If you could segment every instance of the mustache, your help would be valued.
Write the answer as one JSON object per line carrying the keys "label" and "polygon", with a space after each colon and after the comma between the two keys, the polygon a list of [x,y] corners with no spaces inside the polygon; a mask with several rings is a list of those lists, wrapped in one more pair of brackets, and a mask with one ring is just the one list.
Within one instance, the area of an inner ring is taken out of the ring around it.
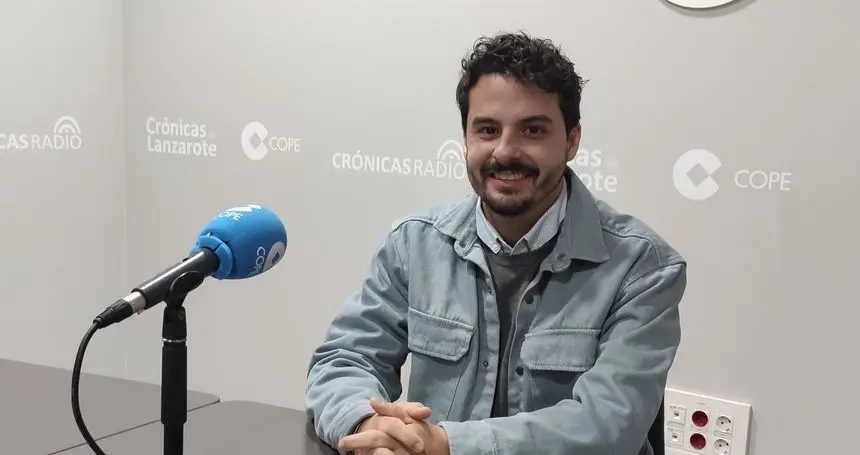
{"label": "mustache", "polygon": [[533,177],[539,175],[539,171],[536,167],[529,166],[523,163],[517,163],[503,164],[496,162],[486,164],[482,168],[482,173],[485,175],[507,171],[512,172],[518,172]]}

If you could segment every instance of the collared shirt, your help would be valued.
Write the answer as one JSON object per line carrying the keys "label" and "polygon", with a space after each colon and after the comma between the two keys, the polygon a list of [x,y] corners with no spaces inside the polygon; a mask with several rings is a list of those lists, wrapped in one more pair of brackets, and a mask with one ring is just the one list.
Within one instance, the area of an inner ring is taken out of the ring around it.
{"label": "collared shirt", "polygon": [[544,245],[556,235],[564,219],[567,208],[568,192],[567,183],[563,182],[563,188],[555,202],[526,234],[513,246],[508,245],[486,217],[482,209],[482,204],[479,197],[476,207],[477,234],[481,241],[495,254],[503,253],[509,255],[514,255],[534,251]]}

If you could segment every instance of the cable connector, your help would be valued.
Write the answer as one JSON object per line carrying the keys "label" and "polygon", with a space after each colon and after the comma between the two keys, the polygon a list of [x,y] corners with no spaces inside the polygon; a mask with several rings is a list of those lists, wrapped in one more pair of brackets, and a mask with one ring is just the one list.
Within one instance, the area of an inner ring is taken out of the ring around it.
{"label": "cable connector", "polygon": [[102,329],[127,318],[133,315],[134,311],[132,305],[128,302],[126,300],[120,299],[108,307],[93,320],[93,322],[98,329]]}

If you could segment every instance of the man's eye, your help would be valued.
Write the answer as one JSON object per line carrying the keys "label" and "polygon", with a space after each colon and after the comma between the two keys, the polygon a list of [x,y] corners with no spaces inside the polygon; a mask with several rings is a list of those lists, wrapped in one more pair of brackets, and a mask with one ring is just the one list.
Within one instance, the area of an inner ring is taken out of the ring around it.
{"label": "man's eye", "polygon": [[487,134],[491,135],[496,133],[496,129],[492,127],[481,127],[477,130],[479,134]]}
{"label": "man's eye", "polygon": [[527,134],[534,135],[538,134],[542,134],[546,131],[543,127],[539,126],[530,126],[526,128],[526,130]]}

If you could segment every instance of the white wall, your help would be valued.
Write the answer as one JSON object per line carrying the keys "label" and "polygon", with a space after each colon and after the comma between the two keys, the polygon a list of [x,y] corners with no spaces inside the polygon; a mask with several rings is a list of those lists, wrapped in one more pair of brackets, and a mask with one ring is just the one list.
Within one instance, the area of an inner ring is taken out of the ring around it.
{"label": "white wall", "polygon": [[[433,161],[442,142],[461,137],[454,95],[459,59],[478,35],[522,28],[558,41],[585,75],[583,155],[599,151],[603,161],[597,168],[576,168],[581,175],[617,177],[615,190],[594,193],[651,224],[690,260],[689,290],[683,303],[683,343],[669,381],[672,387],[753,404],[752,454],[848,452],[848,440],[820,435],[851,433],[852,405],[859,405],[856,320],[860,315],[851,292],[860,249],[851,237],[853,198],[860,188],[853,174],[860,164],[851,132],[859,113],[857,3],[743,0],[723,9],[701,12],[680,11],[661,0],[533,1],[526,10],[521,2],[438,1],[314,2],[259,0],[225,2],[152,0],[126,3],[119,22],[117,6],[104,2],[73,8],[13,7],[13,13],[53,22],[36,30],[17,21],[16,41],[0,44],[26,71],[3,71],[0,92],[14,100],[16,109],[0,112],[3,131],[49,127],[58,113],[72,109],[83,119],[85,154],[0,154],[4,206],[19,214],[38,206],[42,211],[26,222],[7,224],[3,255],[6,273],[0,355],[68,365],[89,318],[127,289],[182,257],[202,225],[221,209],[248,201],[269,205],[284,217],[290,238],[286,261],[252,282],[211,282],[188,297],[190,386],[231,398],[302,407],[307,358],[344,298],[359,286],[370,256],[393,218],[427,205],[458,199],[468,191],[466,181],[336,168],[344,153]],[[106,349],[108,336],[128,338],[126,375],[159,382],[161,310],[155,309],[101,335],[91,350]],[[713,175],[721,189],[700,202],[684,198],[673,184],[672,168],[680,154],[701,147],[718,155],[723,166]],[[207,137],[182,139],[216,145],[216,157],[152,153],[146,127],[149,119],[207,126]],[[271,152],[261,161],[251,161],[242,153],[241,132],[250,121],[263,121],[271,135],[299,138],[299,152]],[[788,191],[757,191],[736,187],[732,175],[743,169],[790,173]],[[122,196],[118,35],[122,22],[127,206]],[[35,323],[50,327],[41,348],[16,341]],[[58,250],[88,259],[74,268],[41,259]],[[117,357],[92,353],[88,365],[110,369],[117,365]],[[128,271],[122,274],[122,223],[127,221]],[[52,226],[50,244],[32,230],[36,224]],[[62,68],[62,75],[50,76],[41,68]]]}
{"label": "white wall", "polygon": [[[122,139],[122,95],[121,2],[109,0],[55,1],[7,1],[0,4],[0,212],[2,216],[0,242],[0,357],[71,368],[78,345],[93,318],[125,290],[125,157]],[[89,371],[117,374],[124,373],[124,332],[103,332],[94,339],[84,362]],[[64,149],[45,149],[22,142],[34,136]],[[59,134],[53,132],[60,116],[70,116],[80,130],[72,133],[73,122],[63,120]]]}

